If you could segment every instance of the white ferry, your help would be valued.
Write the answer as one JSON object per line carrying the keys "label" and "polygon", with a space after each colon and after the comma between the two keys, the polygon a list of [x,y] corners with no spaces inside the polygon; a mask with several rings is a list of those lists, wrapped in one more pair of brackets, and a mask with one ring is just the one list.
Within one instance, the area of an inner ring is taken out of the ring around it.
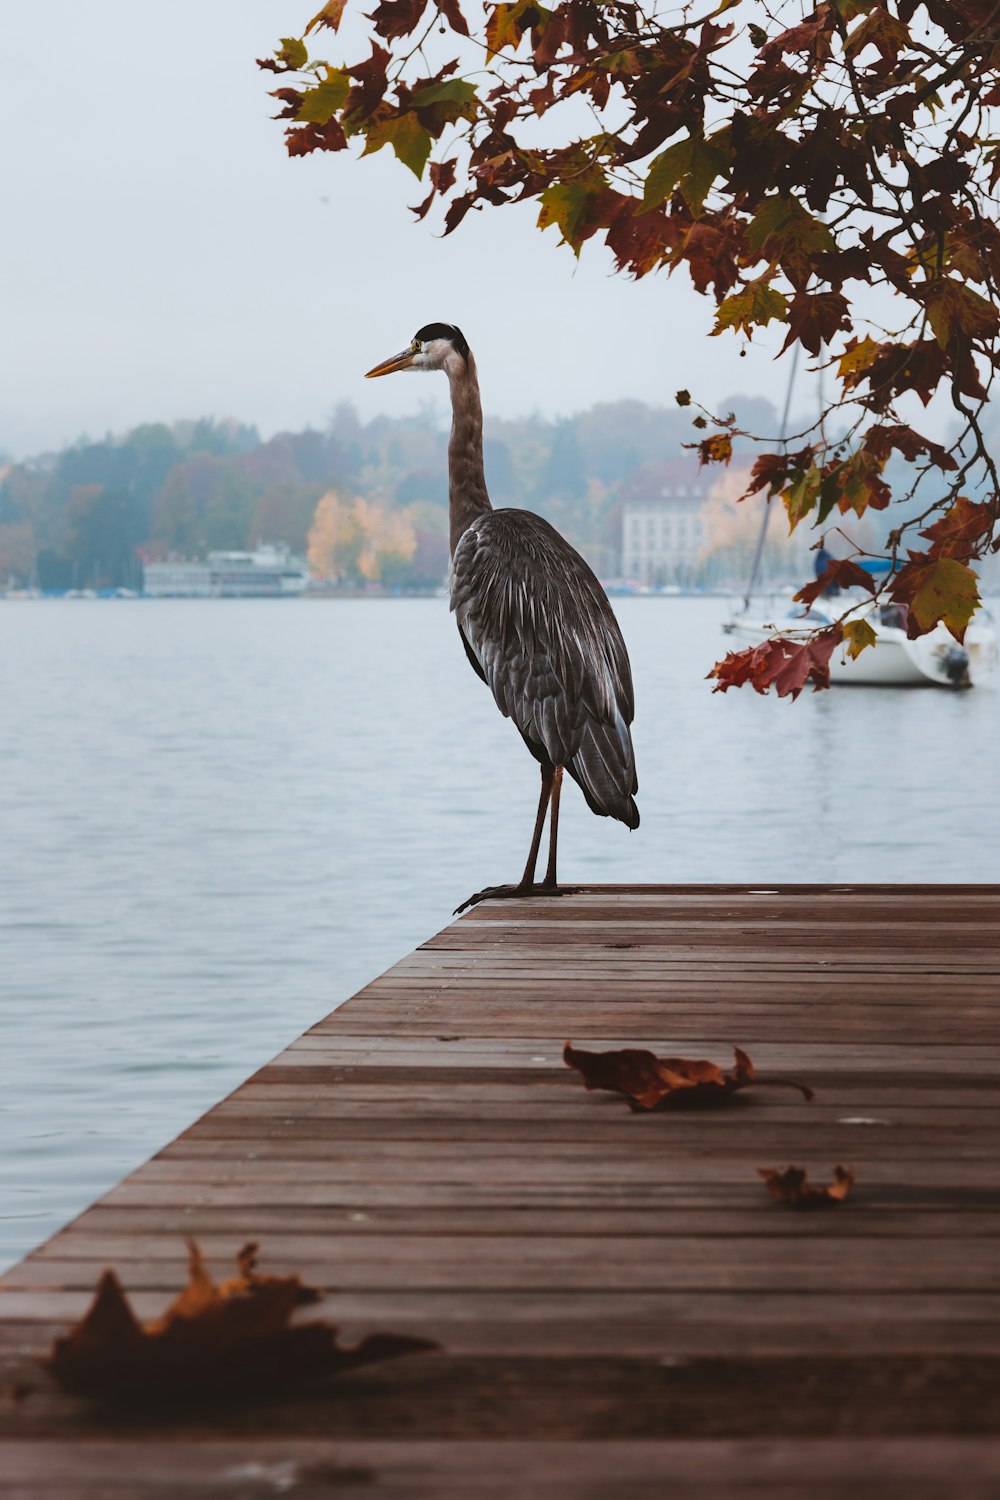
{"label": "white ferry", "polygon": [[146,564],[144,571],[144,594],[148,597],[171,598],[221,598],[294,596],[302,593],[308,585],[308,575],[300,565],[293,561],[286,546],[263,545],[252,551],[217,551],[209,554],[207,561],[171,561]]}

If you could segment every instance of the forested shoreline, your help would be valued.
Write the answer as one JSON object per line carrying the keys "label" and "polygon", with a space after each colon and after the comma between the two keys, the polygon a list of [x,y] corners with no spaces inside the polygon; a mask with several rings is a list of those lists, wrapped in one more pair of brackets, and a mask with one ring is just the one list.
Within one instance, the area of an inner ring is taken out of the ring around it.
{"label": "forested shoreline", "polygon": [[[282,432],[263,440],[255,428],[232,419],[143,424],[122,435],[82,440],[54,453],[0,466],[0,586],[43,589],[141,588],[144,564],[169,558],[201,559],[213,552],[280,543],[308,563],[314,575],[345,587],[435,588],[447,570],[447,422],[441,408],[429,406],[414,416],[362,418],[346,403],[337,408],[325,429]],[[630,400],[599,404],[568,418],[495,419],[486,426],[485,461],[493,504],[525,507],[547,516],[606,578],[619,574],[622,505],[662,494],[664,481],[699,473],[690,412]],[[747,459],[738,442],[733,469],[709,471],[715,490],[706,507],[705,581],[726,584],[742,576],[754,539],[759,507],[738,504]],[[775,425],[774,408],[762,397],[733,397],[725,405],[757,430]],[[780,553],[785,527],[773,527],[770,545]]]}
{"label": "forested shoreline", "polygon": [[[340,544],[336,570],[346,583],[384,582],[410,588],[439,584],[447,565],[447,423],[440,409],[428,408],[413,417],[362,419],[343,403],[323,431],[282,432],[263,441],[256,429],[233,420],[144,424],[123,435],[77,442],[61,451],[7,467],[0,483],[0,581],[49,589],[138,586],[143,562],[171,557],[202,558],[213,550],[246,548],[261,542],[283,543],[297,556],[308,557],[313,530],[313,566],[323,563],[323,500],[332,496],[340,519]],[[538,416],[489,422],[485,442],[486,469],[494,503],[536,509],[558,526],[601,572],[613,571],[618,556],[621,492],[648,467],[690,457],[681,446],[692,438],[690,416],[679,410],[625,401],[598,405],[564,420]]]}

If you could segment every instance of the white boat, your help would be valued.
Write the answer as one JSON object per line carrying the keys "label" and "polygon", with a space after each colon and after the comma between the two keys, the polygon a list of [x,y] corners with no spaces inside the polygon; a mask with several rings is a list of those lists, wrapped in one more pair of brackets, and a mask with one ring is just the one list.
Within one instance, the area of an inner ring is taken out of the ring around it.
{"label": "white boat", "polygon": [[306,570],[291,560],[288,547],[268,544],[259,546],[253,551],[219,551],[210,553],[207,562],[179,560],[146,564],[144,571],[144,592],[147,597],[163,598],[198,597],[206,598],[285,597],[299,595],[307,588],[309,580]]}
{"label": "white boat", "polygon": [[942,623],[929,633],[914,640],[907,639],[899,605],[870,602],[859,591],[841,591],[834,601],[817,600],[809,609],[781,600],[774,615],[735,614],[723,628],[743,646],[755,645],[774,636],[800,637],[834,623],[853,603],[869,606],[855,611],[851,618],[865,618],[875,631],[877,641],[852,660],[843,644],[835,650],[830,662],[830,683],[879,686],[937,686],[957,688],[975,685],[995,669],[998,655],[997,634],[990,614],[984,607],[977,611],[960,644]]}

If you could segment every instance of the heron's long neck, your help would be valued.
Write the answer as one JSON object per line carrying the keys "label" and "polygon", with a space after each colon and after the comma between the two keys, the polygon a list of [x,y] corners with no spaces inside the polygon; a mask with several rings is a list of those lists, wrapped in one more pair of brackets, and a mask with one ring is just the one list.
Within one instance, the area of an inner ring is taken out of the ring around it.
{"label": "heron's long neck", "polygon": [[453,413],[449,450],[450,550],[452,554],[461,535],[476,518],[492,509],[486,489],[483,461],[482,410],[475,362],[470,352],[467,362],[461,370],[449,372]]}

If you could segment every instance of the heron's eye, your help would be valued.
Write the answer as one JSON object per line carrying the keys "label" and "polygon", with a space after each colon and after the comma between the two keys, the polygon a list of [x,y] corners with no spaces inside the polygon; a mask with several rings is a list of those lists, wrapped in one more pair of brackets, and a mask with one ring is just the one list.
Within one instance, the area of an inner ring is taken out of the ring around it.
{"label": "heron's eye", "polygon": [[414,338],[411,343],[411,352],[415,353],[420,351],[422,347],[420,341],[416,338]]}

